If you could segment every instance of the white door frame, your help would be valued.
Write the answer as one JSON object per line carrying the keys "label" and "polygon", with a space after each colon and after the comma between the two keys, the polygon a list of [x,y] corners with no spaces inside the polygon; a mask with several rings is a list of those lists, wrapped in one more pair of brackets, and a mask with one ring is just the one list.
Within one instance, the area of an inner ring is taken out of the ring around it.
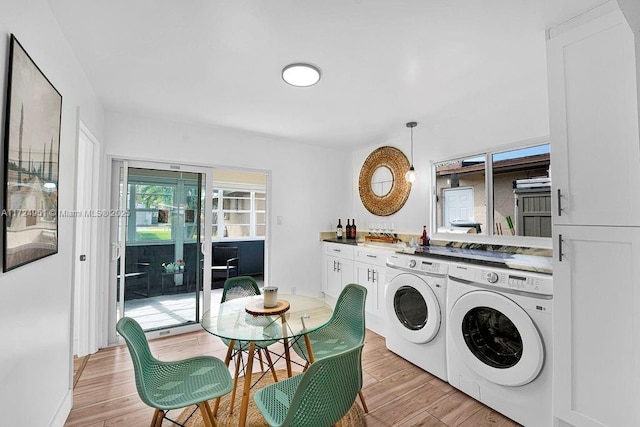
{"label": "white door frame", "polygon": [[[112,210],[117,211],[119,204],[126,207],[126,203],[118,200],[120,182],[119,167],[125,168],[124,180],[128,182],[127,173],[127,168],[137,168],[167,170],[177,172],[181,171],[199,173],[204,176],[205,194],[211,195],[213,191],[212,168],[187,164],[176,164],[142,160],[127,160],[120,158],[111,158],[111,198]],[[125,255],[126,227],[118,227],[118,221],[112,221],[111,239],[110,274],[109,286],[110,290],[108,303],[109,311],[108,334],[110,343],[119,342],[115,329],[115,324],[119,320],[115,295],[118,258],[121,262],[121,266],[125,265],[124,259]],[[201,248],[205,265],[211,265],[211,252],[212,238],[210,230],[202,236]],[[212,224],[212,197],[205,197],[204,216],[204,224]],[[198,324],[173,327],[169,329],[178,333],[201,330],[201,326]],[[201,315],[211,307],[211,292],[203,292],[202,298],[202,310]],[[151,339],[165,335],[167,330],[147,331],[146,336]],[[211,289],[211,276],[206,274],[203,277],[203,289]],[[124,303],[124,287],[120,286],[119,300]],[[126,222],[127,216],[117,218]],[[126,200],[126,190],[122,195]],[[118,312],[122,314],[122,306]]]}
{"label": "white door frame", "polygon": [[[79,356],[83,356],[97,351],[99,347],[97,340],[99,312],[97,308],[102,305],[97,301],[98,290],[97,269],[98,238],[98,224],[93,214],[98,208],[99,182],[101,159],[101,144],[84,123],[79,120],[78,124],[75,209],[73,262],[74,270],[73,287],[74,291],[73,318],[73,353]],[[87,260],[81,262],[81,256]]]}

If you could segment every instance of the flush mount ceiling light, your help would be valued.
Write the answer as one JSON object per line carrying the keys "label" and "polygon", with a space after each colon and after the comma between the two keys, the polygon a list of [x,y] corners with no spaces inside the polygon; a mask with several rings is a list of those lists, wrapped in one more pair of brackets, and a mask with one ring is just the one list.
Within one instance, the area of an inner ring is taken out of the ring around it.
{"label": "flush mount ceiling light", "polygon": [[409,122],[405,125],[410,128],[411,134],[411,162],[410,169],[406,172],[405,176],[405,180],[408,182],[412,183],[416,180],[417,176],[417,174],[414,168],[413,163],[413,128],[417,126],[417,122]]}
{"label": "flush mount ceiling light", "polygon": [[320,79],[320,71],[316,66],[306,63],[296,63],[286,66],[282,71],[282,77],[285,82],[293,86],[300,87],[307,87],[316,84]]}

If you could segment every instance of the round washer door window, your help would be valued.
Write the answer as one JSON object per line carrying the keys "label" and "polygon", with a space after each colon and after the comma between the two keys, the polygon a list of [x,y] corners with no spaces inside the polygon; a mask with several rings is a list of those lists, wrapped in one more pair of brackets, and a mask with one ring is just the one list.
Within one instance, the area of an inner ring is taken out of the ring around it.
{"label": "round washer door window", "polygon": [[509,298],[493,292],[483,291],[474,291],[463,295],[454,303],[449,317],[450,333],[457,350],[467,365],[481,376],[497,384],[508,386],[519,386],[529,383],[538,376],[544,361],[544,350],[540,334],[527,313]]}
{"label": "round washer door window", "polygon": [[439,330],[441,319],[440,307],[435,294],[425,280],[415,275],[409,274],[400,274],[391,280],[387,287],[385,296],[388,318],[392,329],[391,333],[396,333],[411,342],[420,344],[431,341],[437,334]]}

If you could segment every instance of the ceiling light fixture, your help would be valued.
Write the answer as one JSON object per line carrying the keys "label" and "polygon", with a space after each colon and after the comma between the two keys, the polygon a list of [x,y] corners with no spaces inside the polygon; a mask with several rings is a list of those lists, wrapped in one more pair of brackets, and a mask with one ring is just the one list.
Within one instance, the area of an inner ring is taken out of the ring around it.
{"label": "ceiling light fixture", "polygon": [[411,134],[411,164],[410,169],[406,172],[405,176],[405,180],[408,182],[412,183],[416,180],[417,176],[417,174],[413,165],[413,128],[417,126],[417,122],[409,122],[405,125],[410,128]]}
{"label": "ceiling light fixture", "polygon": [[300,87],[307,87],[316,84],[320,79],[321,74],[319,68],[313,65],[306,63],[295,63],[286,66],[282,71],[282,77],[285,82],[293,86]]}

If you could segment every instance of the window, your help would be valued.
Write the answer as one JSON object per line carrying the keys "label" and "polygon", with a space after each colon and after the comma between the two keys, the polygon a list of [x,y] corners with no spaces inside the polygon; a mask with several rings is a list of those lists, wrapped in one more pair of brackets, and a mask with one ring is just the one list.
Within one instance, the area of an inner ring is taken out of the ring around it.
{"label": "window", "polygon": [[231,170],[214,170],[213,208],[213,239],[236,238],[264,238],[266,234],[266,175],[262,173],[256,173]]}
{"label": "window", "polygon": [[438,233],[468,233],[490,235],[507,235],[537,237],[551,237],[551,200],[550,193],[551,185],[549,173],[550,161],[550,144],[535,145],[508,150],[484,153],[473,156],[434,163],[436,189],[435,218]]}
{"label": "window", "polygon": [[131,213],[128,221],[135,221],[135,227],[129,226],[127,230],[127,243],[144,242],[176,241],[177,233],[183,233],[183,241],[196,241],[196,223],[198,204],[198,183],[197,174],[184,173],[178,178],[171,177],[161,171],[146,170],[131,168],[129,173],[128,206]]}

